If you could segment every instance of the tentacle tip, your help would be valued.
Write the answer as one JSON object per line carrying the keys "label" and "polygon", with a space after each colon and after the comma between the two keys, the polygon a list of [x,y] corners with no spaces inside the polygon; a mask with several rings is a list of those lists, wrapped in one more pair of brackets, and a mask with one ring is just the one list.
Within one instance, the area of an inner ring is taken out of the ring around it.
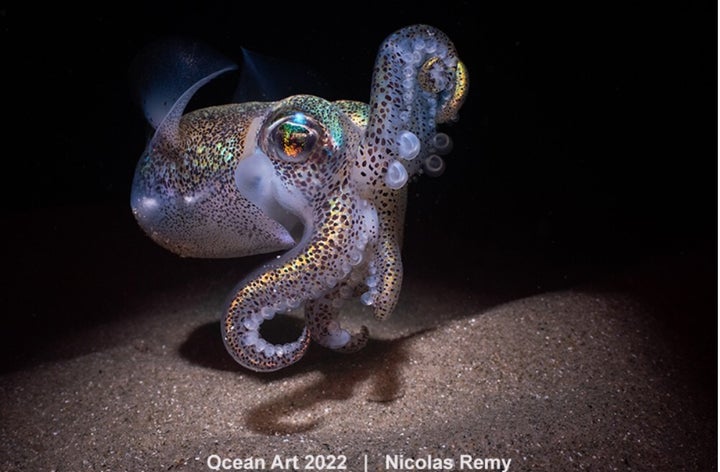
{"label": "tentacle tip", "polygon": [[455,69],[454,88],[442,106],[436,119],[437,123],[453,123],[458,121],[459,117],[458,113],[467,98],[469,89],[469,77],[467,69],[462,61],[458,61]]}

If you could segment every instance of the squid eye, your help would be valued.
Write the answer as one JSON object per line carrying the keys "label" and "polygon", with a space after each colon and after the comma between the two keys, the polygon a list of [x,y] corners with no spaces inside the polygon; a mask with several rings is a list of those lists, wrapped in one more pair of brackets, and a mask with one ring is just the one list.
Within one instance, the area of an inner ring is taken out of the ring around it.
{"label": "squid eye", "polygon": [[319,126],[313,119],[301,113],[297,112],[289,116],[286,116],[277,120],[270,125],[267,136],[267,151],[277,158],[284,161],[296,163],[303,162],[311,156],[316,145],[320,139],[318,131]]}

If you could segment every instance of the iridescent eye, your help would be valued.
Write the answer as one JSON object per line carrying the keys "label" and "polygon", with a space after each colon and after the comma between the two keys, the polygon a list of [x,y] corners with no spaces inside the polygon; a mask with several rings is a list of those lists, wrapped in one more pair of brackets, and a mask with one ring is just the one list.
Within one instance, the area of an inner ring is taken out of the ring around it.
{"label": "iridescent eye", "polygon": [[302,113],[298,112],[275,121],[268,130],[267,141],[268,152],[272,153],[275,157],[288,162],[304,162],[312,153],[319,138],[317,128],[319,127],[315,121]]}

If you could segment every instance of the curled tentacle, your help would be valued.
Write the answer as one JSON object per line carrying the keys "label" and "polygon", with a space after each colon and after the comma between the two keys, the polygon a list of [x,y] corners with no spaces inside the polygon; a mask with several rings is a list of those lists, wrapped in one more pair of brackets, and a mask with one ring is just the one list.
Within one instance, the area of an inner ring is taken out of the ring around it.
{"label": "curled tentacle", "polygon": [[275,313],[275,307],[266,306],[259,311],[251,312],[244,316],[239,315],[239,310],[236,306],[229,309],[233,315],[228,315],[222,327],[223,337],[226,348],[237,362],[250,370],[267,372],[281,369],[294,363],[303,357],[308,348],[310,340],[307,328],[304,328],[299,338],[294,342],[282,344],[273,344],[264,340],[259,333],[260,326],[265,319],[270,319]]}
{"label": "curled tentacle", "polygon": [[[229,303],[222,329],[223,338],[227,349],[238,363],[254,371],[273,371],[290,365],[300,359],[306,352],[311,336],[322,344],[335,349],[351,350],[362,346],[367,338],[367,333],[352,337],[332,323],[336,311],[324,296],[338,287],[351,276],[354,268],[363,262],[366,246],[373,241],[367,236],[375,233],[377,223],[374,210],[367,205],[356,204],[349,194],[332,200],[323,213],[327,218],[318,220],[317,231],[312,225],[306,235],[310,241],[306,244],[302,243],[272,265],[260,269],[257,273],[241,283],[236,294]],[[305,302],[309,324],[296,342],[280,345],[268,343],[260,334],[260,327],[263,321],[288,308],[294,308]],[[340,246],[343,241],[356,241],[352,246]]]}
{"label": "curled tentacle", "polygon": [[296,341],[286,344],[272,344],[263,339],[260,333],[260,327],[265,320],[273,318],[276,313],[297,307],[306,300],[317,298],[328,288],[329,273],[323,278],[306,279],[304,270],[313,269],[324,256],[322,242],[315,239],[305,246],[298,246],[274,263],[262,268],[240,284],[236,294],[229,303],[221,330],[226,348],[238,363],[249,369],[257,371],[274,371],[288,366],[298,361],[307,351],[311,337],[306,327]]}
{"label": "curled tentacle", "polygon": [[408,179],[423,169],[428,175],[440,175],[446,166],[440,155],[449,152],[452,142],[446,134],[436,132],[436,125],[454,119],[467,94],[468,87],[467,70],[458,59],[454,46],[444,33],[430,26],[417,25],[401,29],[386,39],[380,48],[374,70],[366,131],[360,146],[353,176],[362,196],[376,202],[380,230],[377,247],[373,257],[375,287],[364,294],[363,303],[372,304],[376,317],[383,319],[393,310],[398,300],[403,273],[400,251]]}
{"label": "curled tentacle", "polygon": [[[405,180],[398,166],[402,165],[409,176],[415,175],[428,155],[444,153],[443,143],[437,143],[436,124],[454,120],[467,95],[468,87],[468,75],[464,64],[459,60],[454,46],[444,33],[433,27],[425,25],[417,25],[401,29],[387,38],[380,48],[374,71],[367,130],[360,149],[359,167],[366,173],[358,172],[357,179],[376,192],[383,183],[394,191],[403,186]],[[377,174],[384,176],[384,181],[377,180]]]}
{"label": "curled tentacle", "polygon": [[[341,262],[321,268],[320,261],[327,260],[331,257],[328,244],[316,238],[306,246],[297,247],[274,264],[263,268],[245,281],[241,282],[240,287],[228,306],[222,329],[223,338],[227,349],[238,363],[252,370],[259,371],[273,371],[289,366],[300,359],[307,350],[311,337],[307,327],[303,331],[299,338],[293,343],[278,345],[267,342],[260,334],[260,327],[264,320],[270,319],[278,312],[297,307],[304,302],[322,297],[338,279],[346,277],[349,270]],[[312,273],[315,277],[308,277],[308,273]]]}

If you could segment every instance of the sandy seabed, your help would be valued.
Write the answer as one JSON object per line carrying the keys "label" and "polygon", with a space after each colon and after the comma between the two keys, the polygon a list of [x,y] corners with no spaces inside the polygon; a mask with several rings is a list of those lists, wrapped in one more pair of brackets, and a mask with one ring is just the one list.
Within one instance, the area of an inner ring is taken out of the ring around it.
{"label": "sandy seabed", "polygon": [[[228,293],[246,270],[227,261],[185,261],[152,249],[140,256],[118,252],[93,263],[102,268],[111,260],[130,268],[100,286],[117,288],[105,303],[98,293],[82,310],[98,309],[96,319],[40,336],[42,343],[6,354],[13,357],[0,376],[0,469],[10,471],[99,471],[240,470],[264,466],[269,470],[310,470],[343,466],[348,470],[635,470],[716,470],[717,447],[714,352],[707,352],[715,333],[692,340],[705,326],[677,330],[677,319],[712,318],[690,293],[680,292],[665,304],[667,285],[655,284],[658,272],[673,272],[662,264],[573,286],[546,290],[479,290],[466,274],[438,276],[444,271],[413,271],[409,263],[400,304],[388,321],[376,323],[359,303],[348,304],[342,320],[351,329],[367,323],[373,336],[364,351],[344,356],[313,345],[308,355],[293,367],[272,374],[255,374],[236,365],[224,350],[218,322]],[[297,334],[301,319],[289,315],[270,326],[268,337]],[[124,237],[117,236],[110,246],[123,247]],[[24,343],[33,343],[34,335],[25,333]],[[92,284],[93,272],[81,281]],[[170,281],[148,285],[149,279]]]}

